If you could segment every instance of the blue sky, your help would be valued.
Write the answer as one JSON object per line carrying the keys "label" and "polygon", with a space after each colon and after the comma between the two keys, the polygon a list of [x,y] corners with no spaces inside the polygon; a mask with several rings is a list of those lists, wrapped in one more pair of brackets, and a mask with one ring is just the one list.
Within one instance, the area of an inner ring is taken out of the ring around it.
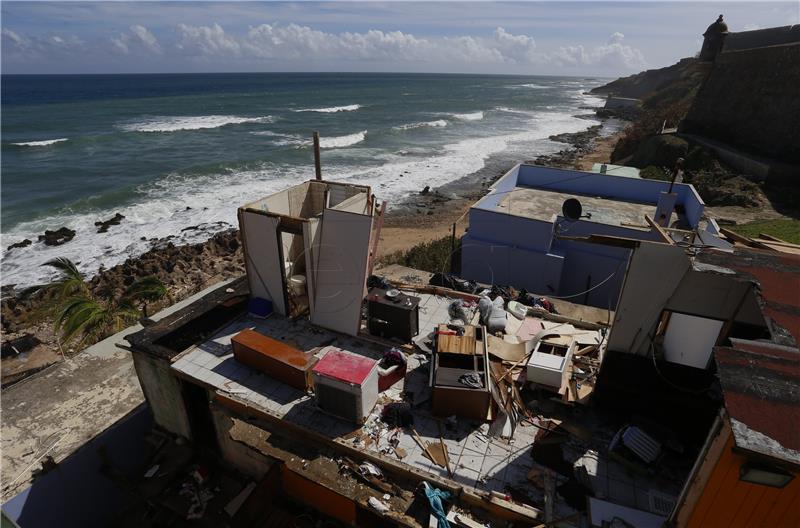
{"label": "blue sky", "polygon": [[261,71],[387,71],[586,75],[616,76],[668,65],[699,50],[703,30],[722,12],[732,32],[799,23],[800,0],[787,2],[500,2],[383,3],[367,2],[2,2],[2,72],[7,73],[113,73]]}

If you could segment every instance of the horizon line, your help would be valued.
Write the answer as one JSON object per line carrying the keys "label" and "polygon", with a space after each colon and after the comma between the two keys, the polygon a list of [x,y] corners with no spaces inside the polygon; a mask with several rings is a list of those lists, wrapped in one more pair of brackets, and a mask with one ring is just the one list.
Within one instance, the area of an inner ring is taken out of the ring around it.
{"label": "horizon line", "polygon": [[584,74],[580,75],[534,74],[488,73],[454,72],[407,72],[399,71],[395,72],[375,71],[311,71],[233,71],[229,72],[221,71],[187,72],[129,72],[99,73],[95,72],[63,73],[11,73],[1,72],[0,77],[13,76],[110,76],[137,75],[147,76],[158,75],[237,75],[292,74],[360,74],[373,75],[377,74],[390,75],[425,75],[438,76],[449,75],[472,76],[515,77],[542,77],[597,78],[602,79],[626,77],[626,75],[620,76],[608,76]]}

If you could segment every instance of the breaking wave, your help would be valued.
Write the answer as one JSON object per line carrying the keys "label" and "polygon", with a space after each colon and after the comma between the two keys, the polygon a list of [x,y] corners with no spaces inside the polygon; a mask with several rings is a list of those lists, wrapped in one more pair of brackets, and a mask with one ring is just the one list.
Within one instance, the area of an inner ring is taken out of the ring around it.
{"label": "breaking wave", "polygon": [[399,130],[406,130],[425,127],[444,127],[448,125],[447,121],[443,120],[434,120],[436,121],[420,122],[412,123],[396,126],[392,129]]}
{"label": "breaking wave", "polygon": [[273,121],[272,116],[249,117],[222,115],[210,115],[206,116],[162,116],[154,117],[120,126],[123,130],[131,132],[161,133],[194,130],[219,128],[225,126],[246,123],[268,123]]}
{"label": "breaking wave", "polygon": [[551,86],[541,85],[533,83],[524,83],[526,84],[511,85],[507,87],[510,88],[514,89],[518,88],[541,89],[547,89],[551,88]]}
{"label": "breaking wave", "polygon": [[335,106],[334,107],[316,108],[301,109],[293,110],[296,112],[308,112],[331,113],[353,111],[358,110],[362,106],[358,104],[351,104],[353,105]]}
{"label": "breaking wave", "polygon": [[25,142],[11,143],[16,146],[33,147],[49,146],[54,144],[68,141],[68,138],[56,138],[58,139]]}
{"label": "breaking wave", "polygon": [[453,117],[460,120],[469,121],[476,121],[484,119],[484,111],[479,111],[471,113],[455,113],[449,114]]}
{"label": "breaking wave", "polygon": [[340,148],[355,145],[365,140],[367,132],[367,130],[363,130],[363,131],[348,135],[328,138],[322,137],[320,140],[320,148]]}

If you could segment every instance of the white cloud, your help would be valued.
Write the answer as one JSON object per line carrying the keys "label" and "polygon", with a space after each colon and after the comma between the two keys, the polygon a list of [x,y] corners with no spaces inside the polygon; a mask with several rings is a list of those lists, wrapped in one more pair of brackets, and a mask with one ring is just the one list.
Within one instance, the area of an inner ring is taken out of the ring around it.
{"label": "white cloud", "polygon": [[157,40],[153,33],[143,26],[139,25],[132,25],[130,28],[131,33],[136,36],[145,48],[155,53],[161,53],[161,49]]}
{"label": "white cloud", "polygon": [[178,24],[177,31],[179,36],[178,49],[188,54],[206,56],[238,56],[240,52],[240,45],[234,37],[228,36],[220,25],[216,23],[211,26],[191,26],[184,24]]}
{"label": "white cloud", "polygon": [[634,69],[645,67],[647,63],[641,51],[623,43],[624,35],[619,32],[614,32],[606,44],[591,48],[587,48],[582,45],[561,47],[550,55],[551,60],[557,65],[570,67],[585,66],[594,66],[607,67],[613,69],[617,68]]}
{"label": "white cloud", "polygon": [[27,46],[27,40],[25,39],[15,32],[11,30],[6,28],[2,28],[2,34],[3,46],[11,46],[15,48],[22,49]]}
{"label": "white cloud", "polygon": [[[144,25],[132,25],[125,31],[101,40],[107,45],[103,49],[119,55],[146,58],[153,65],[152,57],[158,55],[164,65],[176,60],[182,63],[182,71],[188,57],[203,65],[203,69],[228,69],[243,68],[264,69],[288,67],[294,69],[328,67],[357,71],[396,69],[402,71],[482,71],[529,73],[533,70],[575,72],[582,71],[613,72],[634,70],[647,64],[641,51],[625,43],[625,35],[615,31],[604,44],[592,46],[577,44],[558,47],[541,48],[532,35],[511,31],[502,26],[482,35],[440,36],[418,36],[407,32],[373,29],[362,32],[326,32],[306,25],[271,23],[258,24],[240,32],[229,33],[217,22],[207,25],[176,24],[174,35],[162,34],[158,37]],[[31,37],[3,28],[3,46],[17,62],[34,53],[52,60],[56,50],[79,49],[84,58],[89,57],[96,47],[86,45],[75,38],[56,35]]]}
{"label": "white cloud", "polygon": [[228,33],[217,23],[210,26],[191,26],[183,24],[178,26],[179,41],[177,47],[185,53],[196,56],[288,61],[379,61],[396,63],[529,65],[554,64],[565,66],[605,65],[633,69],[646,63],[640,50],[623,44],[624,35],[618,32],[613,34],[605,45],[590,48],[581,45],[564,47],[551,52],[538,50],[534,37],[523,34],[514,34],[499,26],[490,36],[420,37],[400,31],[385,32],[375,29],[360,33],[349,32],[330,33],[292,23],[287,25],[263,24],[251,27],[241,38]]}
{"label": "white cloud", "polygon": [[2,44],[5,58],[8,52],[12,57],[22,61],[37,58],[51,58],[63,56],[82,49],[84,45],[83,41],[74,35],[64,36],[55,34],[31,37],[22,35],[7,28],[2,28]]}
{"label": "white cloud", "polygon": [[162,53],[161,47],[153,33],[145,27],[141,25],[133,25],[129,27],[129,32],[119,34],[117,37],[112,37],[110,40],[115,51],[126,55],[137,50],[158,54]]}

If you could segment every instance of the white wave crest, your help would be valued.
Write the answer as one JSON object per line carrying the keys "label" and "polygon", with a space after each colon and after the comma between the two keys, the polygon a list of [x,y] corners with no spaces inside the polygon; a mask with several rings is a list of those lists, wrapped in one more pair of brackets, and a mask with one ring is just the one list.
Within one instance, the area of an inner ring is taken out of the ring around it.
{"label": "white wave crest", "polygon": [[272,116],[247,117],[243,116],[217,115],[209,115],[207,116],[158,116],[131,123],[120,125],[123,130],[131,132],[161,133],[194,130],[219,128],[225,126],[246,123],[268,123],[273,121]]}
{"label": "white wave crest", "polygon": [[469,121],[473,121],[482,120],[484,117],[484,111],[476,111],[478,112],[466,113],[457,113],[449,114],[453,117],[460,120]]}
{"label": "white wave crest", "polygon": [[434,120],[436,121],[421,122],[411,123],[392,127],[396,130],[406,130],[425,127],[444,127],[448,125],[447,121],[443,120]]}
{"label": "white wave crest", "polygon": [[515,89],[521,88],[536,89],[547,89],[552,88],[549,86],[532,83],[526,83],[524,84],[512,85],[508,86],[508,88]]}
{"label": "white wave crest", "polygon": [[527,110],[516,109],[508,107],[501,106],[499,107],[495,107],[495,110],[500,112],[533,116],[531,115],[535,115],[535,112]]}
{"label": "white wave crest", "polygon": [[353,111],[358,110],[362,106],[358,104],[351,104],[353,105],[336,106],[332,107],[316,108],[299,109],[293,111],[297,112],[308,112],[331,113]]}
{"label": "white wave crest", "polygon": [[54,144],[68,141],[68,138],[56,138],[58,139],[25,142],[11,143],[17,146],[34,147],[49,146]]}
{"label": "white wave crest", "polygon": [[348,135],[328,138],[322,137],[320,140],[320,148],[341,148],[357,144],[365,140],[367,132],[367,130],[363,130],[363,131]]}

